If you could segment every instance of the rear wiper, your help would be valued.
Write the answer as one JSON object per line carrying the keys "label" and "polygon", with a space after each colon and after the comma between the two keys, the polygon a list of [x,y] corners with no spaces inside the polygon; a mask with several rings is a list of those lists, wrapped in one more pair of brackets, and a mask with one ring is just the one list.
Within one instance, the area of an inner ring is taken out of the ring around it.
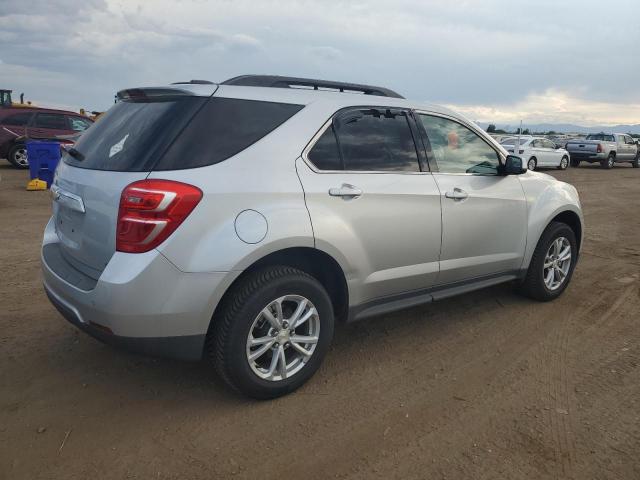
{"label": "rear wiper", "polygon": [[61,145],[61,146],[64,151],[75,159],[79,161],[83,161],[86,157],[80,152],[76,149],[74,147],[68,148],[65,146]]}

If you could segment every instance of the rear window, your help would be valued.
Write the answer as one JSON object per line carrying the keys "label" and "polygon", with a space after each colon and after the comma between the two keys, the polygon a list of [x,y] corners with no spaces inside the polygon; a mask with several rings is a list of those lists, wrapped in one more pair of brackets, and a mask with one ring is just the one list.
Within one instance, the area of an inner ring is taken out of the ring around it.
{"label": "rear window", "polygon": [[158,159],[199,108],[206,102],[207,98],[192,96],[165,96],[152,100],[126,100],[116,103],[90,128],[83,132],[74,148],[80,153],[74,157],[68,154],[63,155],[65,162],[77,167],[98,170],[121,171],[150,171]]}
{"label": "rear window", "polygon": [[591,135],[587,135],[586,140],[592,140],[609,141],[613,143],[614,139],[613,135],[603,134],[589,134]]}
{"label": "rear window", "polygon": [[169,170],[201,167],[218,163],[237,154],[262,138],[286,121],[304,107],[301,105],[249,100],[213,97],[206,104],[172,145],[153,170]]}
{"label": "rear window", "polygon": [[13,114],[8,116],[2,120],[0,120],[0,123],[7,125],[16,126],[23,126],[28,124],[33,114],[29,112],[20,112],[22,113]]}
{"label": "rear window", "polygon": [[82,134],[75,147],[82,157],[81,161],[65,153],[65,161],[74,166],[99,170],[126,171],[175,170],[206,166],[220,162],[242,151],[276,128],[300,110],[304,106],[269,102],[214,97],[174,96],[141,101],[125,100],[116,104],[101,118]]}
{"label": "rear window", "polygon": [[38,113],[36,117],[35,127],[40,128],[60,130],[68,130],[69,128],[67,121],[64,115],[60,114],[42,113]]}
{"label": "rear window", "polygon": [[[515,138],[509,138],[511,139],[506,139],[502,141],[501,140],[501,145],[506,146],[508,145],[513,146],[519,141]],[[521,146],[530,140],[530,138],[520,138],[519,143]]]}

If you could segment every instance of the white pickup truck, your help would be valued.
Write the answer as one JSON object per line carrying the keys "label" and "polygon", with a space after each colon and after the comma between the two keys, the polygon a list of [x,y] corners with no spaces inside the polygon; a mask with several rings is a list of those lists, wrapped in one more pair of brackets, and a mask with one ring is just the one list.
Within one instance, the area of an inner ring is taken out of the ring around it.
{"label": "white pickup truck", "polygon": [[631,162],[634,168],[638,168],[640,164],[639,146],[637,141],[629,135],[620,133],[610,134],[599,133],[597,134],[588,134],[584,140],[572,140],[567,143],[565,148],[570,153],[572,166],[577,167],[582,160],[590,163],[599,162],[603,168],[612,168],[615,163],[626,162]]}

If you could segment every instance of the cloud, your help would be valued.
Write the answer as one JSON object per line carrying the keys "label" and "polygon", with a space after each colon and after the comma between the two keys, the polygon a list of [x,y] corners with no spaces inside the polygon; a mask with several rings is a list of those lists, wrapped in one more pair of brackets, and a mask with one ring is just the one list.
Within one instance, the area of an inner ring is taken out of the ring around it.
{"label": "cloud", "polygon": [[[440,0],[333,0],[213,0],[153,1],[135,0],[0,0],[0,42],[3,46],[0,76],[5,84],[10,79],[3,72],[12,69],[10,89],[25,91],[29,97],[97,109],[108,108],[117,89],[140,85],[161,84],[192,78],[205,78],[215,81],[253,72],[312,77],[384,85],[414,99],[459,106],[479,120],[479,115],[518,116],[537,118],[586,118],[596,121],[628,119],[640,122],[635,106],[640,102],[640,91],[637,87],[640,65],[632,51],[640,42],[640,3],[635,0],[611,0],[606,7],[615,14],[615,28],[608,27],[598,13],[602,4],[584,0],[538,1],[485,0],[481,2]],[[58,79],[69,79],[66,85]]]}
{"label": "cloud", "polygon": [[585,126],[627,124],[640,123],[640,103],[628,103],[621,100],[617,102],[604,102],[581,97],[553,89],[540,93],[531,93],[519,101],[509,104],[501,104],[489,106],[483,105],[468,105],[450,104],[446,106],[460,112],[475,121],[517,125],[522,119],[527,123],[571,123]]}

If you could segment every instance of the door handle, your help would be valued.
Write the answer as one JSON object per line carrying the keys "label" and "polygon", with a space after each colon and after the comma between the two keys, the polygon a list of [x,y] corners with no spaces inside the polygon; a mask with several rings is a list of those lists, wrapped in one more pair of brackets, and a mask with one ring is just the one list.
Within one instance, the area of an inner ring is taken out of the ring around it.
{"label": "door handle", "polygon": [[446,198],[453,199],[457,201],[462,200],[468,198],[468,193],[461,189],[456,187],[453,191],[446,192],[445,195]]}
{"label": "door handle", "polygon": [[337,188],[330,188],[328,193],[331,196],[347,198],[356,198],[362,195],[363,191],[355,186],[349,184],[343,183],[341,187]]}

